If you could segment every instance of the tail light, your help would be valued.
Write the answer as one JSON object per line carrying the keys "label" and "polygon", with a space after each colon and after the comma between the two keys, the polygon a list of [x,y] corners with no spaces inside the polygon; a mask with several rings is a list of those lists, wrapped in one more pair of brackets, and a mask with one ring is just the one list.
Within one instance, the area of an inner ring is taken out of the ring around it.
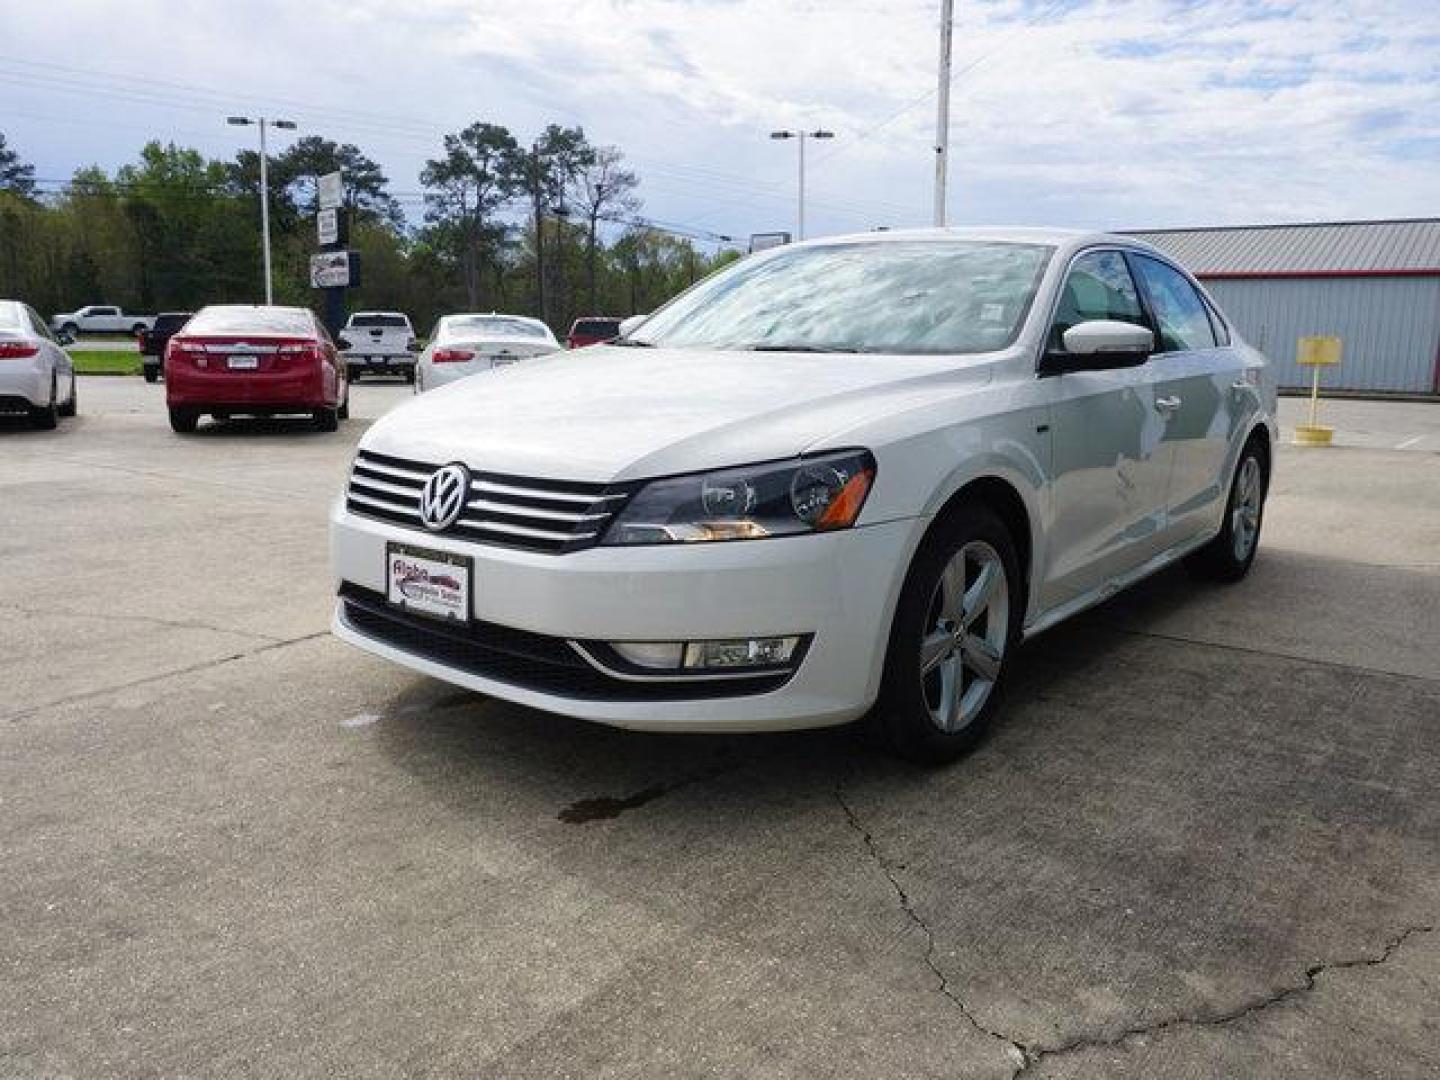
{"label": "tail light", "polygon": [[319,343],[299,342],[280,344],[276,351],[282,356],[292,360],[309,361],[318,364],[323,363],[325,356],[325,351]]}
{"label": "tail light", "polygon": [[166,364],[188,360],[192,362],[197,368],[207,368],[209,358],[207,350],[203,344],[172,338],[166,346],[165,359]]}
{"label": "tail light", "polygon": [[0,359],[17,359],[30,357],[36,355],[39,350],[39,344],[31,341],[0,341]]}
{"label": "tail light", "polygon": [[475,355],[473,351],[462,349],[447,348],[436,350],[431,356],[432,363],[467,362],[473,360]]}

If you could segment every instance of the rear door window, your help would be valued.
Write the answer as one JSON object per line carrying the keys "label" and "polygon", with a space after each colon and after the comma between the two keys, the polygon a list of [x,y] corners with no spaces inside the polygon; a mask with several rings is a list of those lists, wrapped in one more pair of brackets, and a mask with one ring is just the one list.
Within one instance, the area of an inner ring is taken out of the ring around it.
{"label": "rear door window", "polygon": [[1132,255],[1136,270],[1158,325],[1162,353],[1215,348],[1216,338],[1207,309],[1198,292],[1184,276],[1172,267],[1155,259],[1141,255]]}

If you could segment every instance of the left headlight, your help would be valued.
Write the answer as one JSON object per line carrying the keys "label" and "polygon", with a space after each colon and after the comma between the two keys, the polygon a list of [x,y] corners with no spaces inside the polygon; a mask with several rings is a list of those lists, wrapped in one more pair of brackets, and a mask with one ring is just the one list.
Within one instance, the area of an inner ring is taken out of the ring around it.
{"label": "left headlight", "polygon": [[601,543],[609,545],[658,544],[753,539],[848,528],[856,521],[874,480],[877,465],[869,451],[854,450],[656,480],[643,487],[610,526]]}

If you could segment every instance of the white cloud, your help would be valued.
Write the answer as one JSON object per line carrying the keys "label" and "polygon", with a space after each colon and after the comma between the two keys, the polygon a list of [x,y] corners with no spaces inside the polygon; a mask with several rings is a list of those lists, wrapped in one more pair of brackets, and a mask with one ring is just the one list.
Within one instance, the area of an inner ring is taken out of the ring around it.
{"label": "white cloud", "polygon": [[[13,56],[204,86],[218,96],[166,102],[164,87],[99,101],[36,79],[1,84],[10,139],[52,171],[130,156],[144,128],[224,153],[235,141],[217,122],[227,92],[247,106],[273,101],[316,131],[357,142],[389,167],[397,188],[414,190],[418,167],[445,131],[475,118],[505,123],[526,139],[547,122],[582,123],[595,139],[619,144],[638,165],[649,214],[738,234],[789,225],[793,212],[794,145],[765,138],[774,126],[821,125],[838,131],[837,141],[812,147],[811,231],[924,222],[929,213],[937,2],[882,3],[863,0],[410,0],[315,0],[303,6],[271,0],[197,7],[168,0],[144,5],[63,2],[0,15],[0,36]],[[954,221],[1148,225],[1433,213],[1440,193],[1440,13],[1432,0],[1340,0],[1334,3],[1148,0],[963,0],[957,6],[951,204]],[[165,65],[134,65],[163,39]]]}

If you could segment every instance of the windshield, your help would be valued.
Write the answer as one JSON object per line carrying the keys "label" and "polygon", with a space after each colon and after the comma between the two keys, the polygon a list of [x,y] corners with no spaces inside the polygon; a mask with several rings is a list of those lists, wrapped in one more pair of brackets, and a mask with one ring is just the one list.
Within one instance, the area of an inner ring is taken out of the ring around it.
{"label": "windshield", "polygon": [[235,333],[240,334],[273,334],[314,336],[315,324],[309,312],[302,309],[270,307],[220,306],[203,309],[188,322],[184,330],[191,334]]}
{"label": "windshield", "polygon": [[449,337],[512,337],[544,340],[549,337],[548,331],[542,326],[512,318],[475,316],[471,317],[457,317],[446,320],[443,333]]}
{"label": "windshield", "polygon": [[409,325],[408,320],[402,315],[357,315],[351,317],[349,326],[353,328],[399,328],[408,329]]}
{"label": "windshield", "polygon": [[643,323],[630,340],[665,347],[902,353],[975,353],[1003,348],[1015,340],[1052,248],[1042,245],[962,241],[883,241],[794,248],[743,261],[683,294]]}
{"label": "windshield", "polygon": [[576,321],[571,332],[576,335],[611,337],[617,335],[620,319],[582,319]]}

